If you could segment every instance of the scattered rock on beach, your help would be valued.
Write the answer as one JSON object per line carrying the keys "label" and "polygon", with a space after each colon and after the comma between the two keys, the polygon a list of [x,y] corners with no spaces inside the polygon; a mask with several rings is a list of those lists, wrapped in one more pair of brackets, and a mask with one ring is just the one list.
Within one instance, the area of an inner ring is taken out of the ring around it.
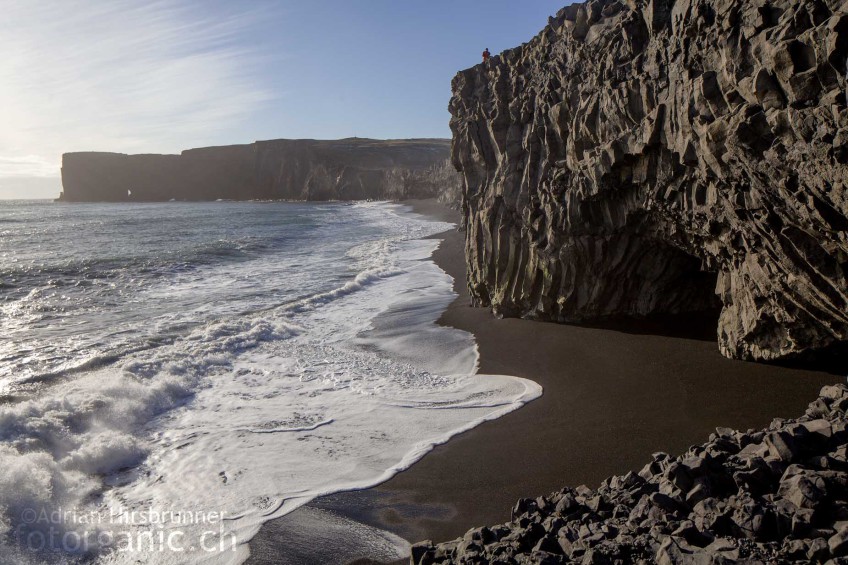
{"label": "scattered rock on beach", "polygon": [[826,386],[800,419],[776,419],[766,430],[742,432],[719,427],[707,443],[693,447],[677,458],[660,452],[639,472],[608,478],[598,489],[566,488],[546,496],[518,500],[509,523],[470,530],[462,539],[435,545],[429,541],[412,546],[412,565],[491,563],[512,564],[539,563],[627,564],[632,563],[688,564],[759,563],[848,563],[848,385]]}

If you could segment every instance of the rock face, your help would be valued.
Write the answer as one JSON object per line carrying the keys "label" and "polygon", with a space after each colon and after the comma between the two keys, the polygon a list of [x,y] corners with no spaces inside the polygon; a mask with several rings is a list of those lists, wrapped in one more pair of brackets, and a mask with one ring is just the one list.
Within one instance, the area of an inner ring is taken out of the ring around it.
{"label": "rock face", "polygon": [[261,141],[252,144],[187,150],[178,155],[129,155],[113,153],[68,153],[63,156],[62,178],[64,189],[62,201],[128,201],[289,199],[294,200],[318,200],[393,199],[438,197],[449,203],[458,197],[460,179],[449,163],[449,141],[440,139],[394,140],[345,139],[336,141],[296,140]]}
{"label": "rock face", "polygon": [[511,564],[598,563],[720,564],[725,563],[848,563],[848,420],[848,386],[824,386],[819,397],[798,420],[775,420],[766,430],[741,432],[719,427],[706,444],[695,446],[678,458],[659,452],[641,471],[607,479],[596,491],[581,485],[534,499],[522,499],[514,506],[511,523],[469,530],[462,539],[437,545],[425,541],[412,547],[412,565],[491,563]]}
{"label": "rock face", "polygon": [[840,0],[592,0],[562,9],[535,39],[455,76],[450,106],[454,164],[464,176],[463,204],[470,289],[475,303],[501,314],[573,323],[606,317],[688,312],[721,307],[717,338],[723,355],[756,360],[787,359],[814,351],[842,349],[848,338],[848,127],[845,72],[848,53],[848,4]]}

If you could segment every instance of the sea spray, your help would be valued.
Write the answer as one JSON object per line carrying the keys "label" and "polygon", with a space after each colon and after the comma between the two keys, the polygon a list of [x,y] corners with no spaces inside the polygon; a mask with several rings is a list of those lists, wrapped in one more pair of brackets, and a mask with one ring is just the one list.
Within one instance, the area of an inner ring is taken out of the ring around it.
{"label": "sea spray", "polygon": [[[112,564],[152,558],[161,563],[238,563],[247,556],[247,543],[265,521],[282,515],[322,494],[371,486],[401,470],[456,433],[514,409],[541,393],[534,383],[509,377],[475,375],[478,355],[472,335],[434,324],[453,296],[451,279],[427,259],[439,242],[422,238],[451,227],[403,213],[399,206],[373,203],[358,205],[218,205],[220,217],[198,204],[198,215],[210,222],[179,255],[184,267],[161,269],[156,248],[130,253],[128,264],[111,279],[116,286],[88,289],[84,298],[96,306],[79,308],[75,293],[63,310],[50,310],[58,343],[66,338],[68,356],[76,356],[74,343],[89,344],[93,352],[80,351],[80,359],[112,358],[83,370],[64,370],[57,349],[38,348],[39,329],[19,317],[14,335],[19,350],[29,348],[44,372],[23,380],[8,369],[7,401],[0,406],[0,464],[10,471],[0,481],[1,516],[9,533],[4,553],[20,552],[41,562],[93,557]],[[236,247],[250,241],[250,254],[218,252],[210,264],[207,240],[231,240]],[[160,231],[183,230],[182,223],[156,219],[169,214],[168,206],[144,208]],[[258,237],[227,236],[235,212],[242,221],[253,221]],[[27,522],[26,511],[73,512],[59,523]],[[28,365],[6,348],[5,368]],[[399,552],[406,550],[403,540],[375,534]],[[121,217],[126,206],[102,207],[100,215]],[[181,239],[159,236],[161,254]],[[52,536],[60,542],[34,548],[33,541]],[[117,520],[116,516],[146,516],[157,520]],[[204,517],[187,523],[172,517],[177,515]],[[133,251],[131,241],[118,245]],[[5,303],[13,313],[14,300]]]}

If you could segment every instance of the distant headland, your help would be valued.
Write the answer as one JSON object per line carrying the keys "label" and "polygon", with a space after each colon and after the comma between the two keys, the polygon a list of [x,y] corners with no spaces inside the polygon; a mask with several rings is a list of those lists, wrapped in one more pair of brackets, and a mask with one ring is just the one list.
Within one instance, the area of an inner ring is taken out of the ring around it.
{"label": "distant headland", "polygon": [[450,139],[430,139],[378,140],[358,138],[338,140],[279,140],[259,141],[249,144],[189,149],[178,155],[146,154],[133,155],[104,152],[76,152],[63,154],[62,173],[63,191],[58,200],[72,202],[147,202],[181,200],[197,201],[230,200],[345,200],[422,198],[439,197],[446,202],[459,193],[460,177],[449,163]]}

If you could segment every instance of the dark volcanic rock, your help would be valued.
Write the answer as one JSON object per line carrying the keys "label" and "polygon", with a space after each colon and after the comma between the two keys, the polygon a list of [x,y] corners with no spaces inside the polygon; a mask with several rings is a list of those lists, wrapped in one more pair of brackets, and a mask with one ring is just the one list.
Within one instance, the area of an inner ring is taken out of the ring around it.
{"label": "dark volcanic rock", "polygon": [[[521,499],[514,508],[511,522],[489,528],[476,528],[457,541],[434,545],[430,541],[414,545],[411,564],[497,563],[508,564],[541,563],[677,564],[758,563],[822,563],[848,556],[848,439],[845,408],[848,397],[848,386],[823,387],[819,399],[811,404],[807,414],[795,420],[775,420],[767,430],[740,432],[720,427],[705,445],[695,446],[678,458],[659,453],[642,471],[608,479],[596,490],[567,488],[537,499]],[[792,442],[794,449],[771,451],[776,438]],[[693,503],[692,492],[704,488],[708,493]]]}
{"label": "dark volcanic rock", "polygon": [[736,358],[768,360],[788,358],[814,350],[843,349],[848,335],[848,123],[845,76],[848,53],[848,4],[841,0],[592,0],[562,9],[535,39],[455,76],[451,103],[454,165],[462,172],[470,290],[476,305],[492,306],[497,314],[570,322],[608,317],[687,312],[722,307],[717,333],[722,354]]}
{"label": "dark volcanic rock", "polygon": [[127,201],[288,199],[293,200],[334,200],[423,198],[436,197],[449,204],[458,199],[460,179],[449,163],[449,142],[441,139],[397,140],[346,139],[335,141],[298,140],[263,141],[252,144],[186,150],[179,155],[132,155],[88,152],[68,153],[63,156],[62,178],[64,189],[62,199],[68,201]]}

